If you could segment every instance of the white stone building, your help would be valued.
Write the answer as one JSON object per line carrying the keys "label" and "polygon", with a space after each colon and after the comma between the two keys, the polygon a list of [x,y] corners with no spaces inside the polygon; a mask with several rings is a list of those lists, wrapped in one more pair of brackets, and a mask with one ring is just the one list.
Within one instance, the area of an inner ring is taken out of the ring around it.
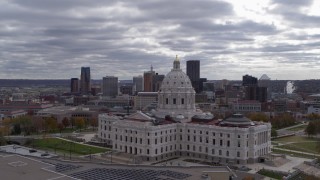
{"label": "white stone building", "polygon": [[180,63],[177,57],[174,63],[174,67],[164,79],[158,95],[158,108],[150,113],[146,114],[139,112],[126,117],[122,118],[108,114],[99,114],[99,126],[98,137],[103,141],[111,145],[114,150],[126,153],[131,154],[137,159],[145,161],[159,161],[173,157],[182,156],[186,157],[203,159],[210,162],[223,163],[231,163],[244,164],[258,161],[271,151],[271,125],[268,123],[255,123],[239,114],[234,115],[228,119],[222,120],[215,120],[211,114],[205,114],[195,108],[195,93],[187,76],[180,68]]}

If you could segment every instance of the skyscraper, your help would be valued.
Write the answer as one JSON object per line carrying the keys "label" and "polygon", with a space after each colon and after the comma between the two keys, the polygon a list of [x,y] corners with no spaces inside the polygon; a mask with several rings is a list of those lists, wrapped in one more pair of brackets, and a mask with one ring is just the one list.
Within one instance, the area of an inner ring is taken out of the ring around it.
{"label": "skyscraper", "polygon": [[152,80],[152,91],[155,92],[159,91],[163,80],[165,76],[164,75],[160,75],[157,73],[153,75]]}
{"label": "skyscraper", "polygon": [[102,87],[103,96],[107,96],[114,97],[118,95],[118,77],[110,76],[105,76],[107,77],[103,77],[103,89]]}
{"label": "skyscraper", "polygon": [[242,84],[244,86],[245,90],[245,99],[248,100],[256,100],[260,102],[266,102],[267,100],[267,87],[260,87],[258,86],[258,82],[257,78],[252,76],[246,75],[242,77],[244,78],[243,79]]}
{"label": "skyscraper", "polygon": [[81,67],[81,75],[80,86],[80,90],[81,94],[89,94],[89,93],[91,89],[91,82],[90,67]]}
{"label": "skyscraper", "polygon": [[200,90],[200,61],[198,60],[188,60],[186,63],[186,73],[190,79],[193,87],[198,94]]}
{"label": "skyscraper", "polygon": [[71,82],[70,85],[71,91],[69,92],[74,93],[80,92],[79,91],[79,79],[77,78],[71,78]]}
{"label": "skyscraper", "polygon": [[242,85],[245,86],[258,86],[258,82],[257,78],[249,75],[245,75],[244,77],[243,75]]}
{"label": "skyscraper", "polygon": [[133,85],[135,88],[135,93],[137,94],[138,92],[142,92],[143,90],[143,78],[140,74],[140,76],[137,76],[133,77]]}
{"label": "skyscraper", "polygon": [[152,92],[153,90],[152,81],[153,83],[153,75],[155,75],[155,71],[154,73],[153,68],[152,65],[150,71],[144,72],[144,78],[143,76],[144,82],[144,91],[147,92]]}

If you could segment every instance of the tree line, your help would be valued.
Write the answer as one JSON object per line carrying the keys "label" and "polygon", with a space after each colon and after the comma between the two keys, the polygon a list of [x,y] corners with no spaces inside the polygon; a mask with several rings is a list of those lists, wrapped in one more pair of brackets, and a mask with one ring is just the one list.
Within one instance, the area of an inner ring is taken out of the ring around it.
{"label": "tree line", "polygon": [[21,135],[19,134],[27,135],[34,134],[32,133],[49,132],[47,133],[59,131],[61,133],[64,129],[68,128],[80,130],[89,126],[93,128],[97,127],[98,123],[97,119],[96,118],[92,118],[88,120],[82,117],[74,117],[70,118],[64,117],[62,121],[58,122],[56,118],[52,116],[50,117],[45,117],[25,115],[26,116],[22,116],[12,119],[7,118],[2,121],[2,126],[0,129],[0,135],[4,136],[9,135]]}

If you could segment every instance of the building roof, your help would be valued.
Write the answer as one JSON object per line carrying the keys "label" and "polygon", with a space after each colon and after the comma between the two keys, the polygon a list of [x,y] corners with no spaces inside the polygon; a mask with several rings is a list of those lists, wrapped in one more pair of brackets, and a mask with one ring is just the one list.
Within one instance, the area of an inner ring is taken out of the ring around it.
{"label": "building roof", "polygon": [[259,80],[272,80],[265,74],[263,74],[260,78]]}
{"label": "building roof", "polygon": [[230,117],[225,119],[221,122],[220,121],[220,125],[225,126],[223,125],[230,126],[251,126],[255,124],[252,121],[241,114],[234,114]]}

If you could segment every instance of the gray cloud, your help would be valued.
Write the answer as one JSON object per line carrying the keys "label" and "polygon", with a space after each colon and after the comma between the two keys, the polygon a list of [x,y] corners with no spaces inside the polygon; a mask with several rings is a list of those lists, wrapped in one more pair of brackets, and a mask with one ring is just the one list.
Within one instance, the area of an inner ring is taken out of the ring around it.
{"label": "gray cloud", "polygon": [[[266,22],[240,17],[234,11],[233,5],[223,1],[201,0],[203,1],[184,0],[172,1],[168,0],[130,1],[72,0],[9,0],[0,2],[0,78],[60,78],[64,79],[80,76],[80,66],[91,66],[92,78],[99,79],[106,75],[115,75],[122,79],[127,79],[140,74],[149,69],[152,64],[158,73],[166,74],[171,68],[175,53],[182,56],[182,67],[185,68],[184,60],[193,59],[201,59],[202,75],[210,79],[220,79],[224,78],[239,79],[249,69],[255,73],[268,69],[277,70],[282,67],[273,67],[272,63],[262,64],[260,62],[273,62],[273,64],[294,64],[306,62],[319,67],[319,56],[310,50],[319,50],[319,34],[289,32],[290,28],[303,31],[309,27],[316,27],[320,17],[305,15],[301,9],[311,5],[313,1],[273,1],[277,8],[267,11],[271,14],[282,16],[284,24],[288,26],[285,30]],[[291,40],[301,40],[300,43],[290,44]],[[292,77],[292,74],[288,73],[288,77]],[[277,78],[288,79],[282,76]]]}

